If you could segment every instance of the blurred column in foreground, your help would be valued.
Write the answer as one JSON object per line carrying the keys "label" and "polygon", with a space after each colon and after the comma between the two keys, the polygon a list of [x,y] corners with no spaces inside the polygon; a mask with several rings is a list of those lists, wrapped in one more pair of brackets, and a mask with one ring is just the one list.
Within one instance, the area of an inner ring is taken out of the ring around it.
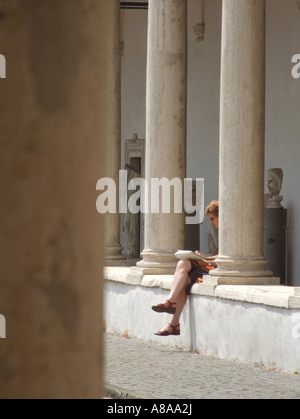
{"label": "blurred column in foreground", "polygon": [[1,2],[0,19],[0,53],[6,57],[6,79],[0,79],[0,131],[1,151],[0,158],[1,216],[0,239],[0,313],[6,318],[6,339],[0,339],[0,398],[102,398],[102,245],[104,236],[101,216],[96,211],[96,182],[102,175],[107,105],[107,64],[106,35],[110,21],[106,10],[111,0],[17,0],[13,2]]}

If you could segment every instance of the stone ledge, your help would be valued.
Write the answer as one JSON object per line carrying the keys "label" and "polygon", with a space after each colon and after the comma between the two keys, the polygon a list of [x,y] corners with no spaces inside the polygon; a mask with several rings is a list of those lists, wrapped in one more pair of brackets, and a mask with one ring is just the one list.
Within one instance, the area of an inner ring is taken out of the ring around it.
{"label": "stone ledge", "polygon": [[[282,308],[300,310],[300,288],[281,285],[217,285],[208,281],[204,281],[204,283],[196,284],[192,287],[191,294],[195,295],[208,296],[227,300],[231,300]],[[104,280],[139,286],[147,288],[159,288],[167,290],[171,289],[173,275],[147,275],[141,276],[131,272],[131,267],[104,267]]]}
{"label": "stone ledge", "polygon": [[259,286],[255,285],[251,286],[247,286],[241,285],[237,286],[219,285],[215,291],[215,296],[219,298],[264,305],[289,309],[300,309],[300,297],[294,297],[294,287],[271,285]]}
{"label": "stone ledge", "polygon": [[296,296],[290,296],[289,299],[289,307],[287,308],[291,309],[295,309],[299,310],[300,308],[300,296],[294,297]]}
{"label": "stone ledge", "polygon": [[131,268],[129,267],[123,267],[117,266],[119,267],[112,266],[108,266],[110,267],[104,267],[104,279],[105,279],[109,281],[117,282],[129,284],[129,281],[128,276],[131,272]]}
{"label": "stone ledge", "polygon": [[241,285],[261,286],[268,285],[280,285],[280,277],[264,276],[257,276],[253,277],[245,276],[235,276],[225,277],[219,276],[221,277],[215,276],[205,275],[203,279],[204,279],[204,283],[218,286],[221,285],[234,285],[232,286]]}
{"label": "stone ledge", "polygon": [[171,288],[173,279],[173,275],[146,275],[142,278],[141,282],[141,286],[153,288],[160,288],[170,290]]}

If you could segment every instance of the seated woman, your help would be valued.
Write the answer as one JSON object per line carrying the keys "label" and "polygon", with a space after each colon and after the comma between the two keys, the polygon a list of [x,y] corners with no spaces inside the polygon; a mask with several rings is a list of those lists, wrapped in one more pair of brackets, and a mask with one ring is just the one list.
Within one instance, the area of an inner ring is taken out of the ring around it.
{"label": "seated woman", "polygon": [[[202,275],[208,273],[210,269],[213,269],[217,266],[215,262],[217,255],[217,248],[214,255],[206,258],[207,262],[200,260],[180,260],[177,265],[173,280],[172,287],[168,299],[164,302],[151,307],[153,310],[160,313],[164,312],[166,313],[173,314],[171,321],[162,329],[154,334],[160,336],[180,335],[180,325],[179,320],[187,299],[187,297],[193,285],[198,282],[202,282]],[[207,207],[205,213],[214,227],[218,228],[218,222],[219,210],[218,201],[212,201]],[[201,254],[203,253],[196,251]]]}

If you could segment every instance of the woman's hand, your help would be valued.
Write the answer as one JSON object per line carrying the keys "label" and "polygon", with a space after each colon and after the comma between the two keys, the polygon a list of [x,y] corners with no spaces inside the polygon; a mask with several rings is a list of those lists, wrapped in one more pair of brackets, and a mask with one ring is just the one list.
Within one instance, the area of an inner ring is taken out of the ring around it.
{"label": "woman's hand", "polygon": [[[198,260],[197,261],[198,265],[201,266],[205,266],[207,265],[207,261],[206,260],[202,260],[200,259]],[[204,257],[206,256],[201,252],[199,250],[195,250],[195,254],[196,253]]]}
{"label": "woman's hand", "polygon": [[[195,254],[196,253],[204,257],[206,259],[204,260],[197,260],[198,265],[201,266],[207,266],[208,263],[210,263],[210,258],[212,261],[211,257],[205,257],[207,256],[198,250],[195,250]],[[211,266],[215,266],[213,265],[211,264]]]}
{"label": "woman's hand", "polygon": [[218,255],[213,255],[215,256],[210,256],[206,257],[206,260],[211,261],[215,261],[217,259]]}
{"label": "woman's hand", "polygon": [[199,250],[195,250],[195,254],[196,253],[204,257],[205,255],[201,252]]}
{"label": "woman's hand", "polygon": [[217,267],[217,263],[216,265],[215,261],[218,257],[218,255],[216,255],[212,256],[206,257],[206,260],[210,263],[210,267],[211,266]]}

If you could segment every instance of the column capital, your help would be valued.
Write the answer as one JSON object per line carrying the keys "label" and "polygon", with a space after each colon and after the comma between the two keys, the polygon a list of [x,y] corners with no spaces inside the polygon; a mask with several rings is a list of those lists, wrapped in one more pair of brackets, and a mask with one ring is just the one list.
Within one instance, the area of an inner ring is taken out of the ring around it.
{"label": "column capital", "polygon": [[280,284],[280,278],[274,277],[273,272],[265,269],[267,262],[263,256],[259,257],[244,257],[236,256],[238,257],[219,256],[216,262],[219,267],[211,271],[209,276],[210,278],[208,282],[217,285],[233,284],[236,285],[245,285],[249,284],[256,285],[275,285]]}

